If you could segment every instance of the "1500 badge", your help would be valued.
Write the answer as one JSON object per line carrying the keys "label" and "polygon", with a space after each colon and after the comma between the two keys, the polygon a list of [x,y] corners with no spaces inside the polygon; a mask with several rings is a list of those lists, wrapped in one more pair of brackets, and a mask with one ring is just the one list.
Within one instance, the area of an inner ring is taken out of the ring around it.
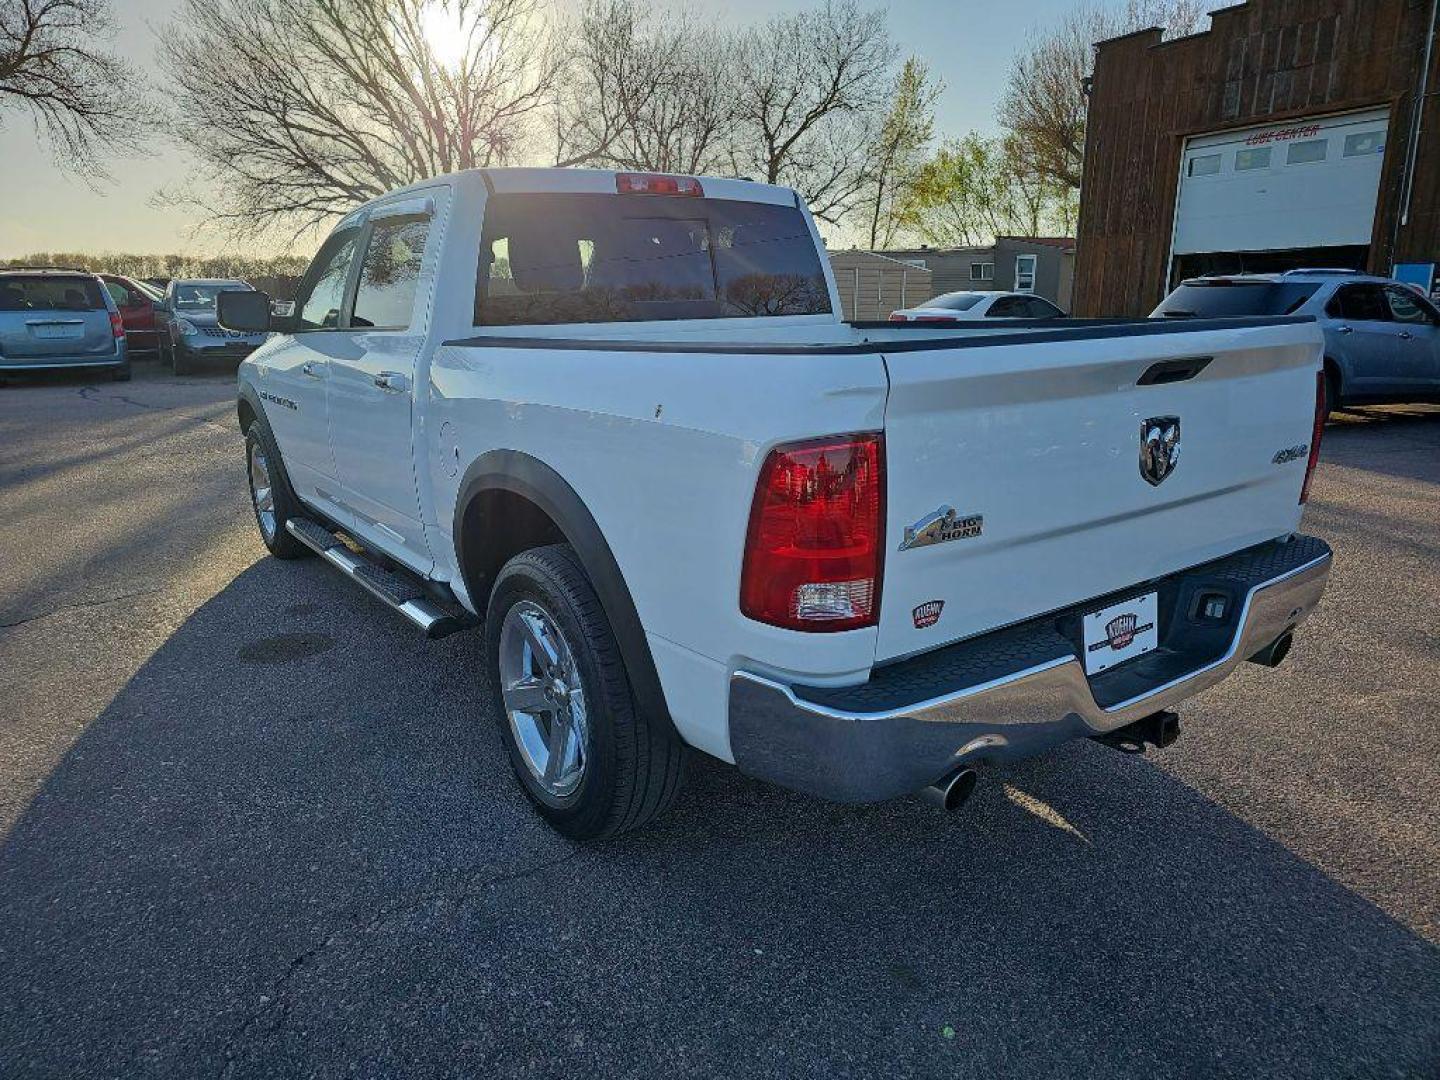
{"label": "1500 badge", "polygon": [[285,408],[292,410],[298,410],[298,405],[294,400],[276,395],[265,391],[259,391],[259,396],[263,399]]}
{"label": "1500 badge", "polygon": [[983,515],[976,514],[960,517],[952,507],[945,505],[911,525],[905,526],[904,538],[898,550],[903,551],[911,548],[920,547],[980,536],[983,529]]}

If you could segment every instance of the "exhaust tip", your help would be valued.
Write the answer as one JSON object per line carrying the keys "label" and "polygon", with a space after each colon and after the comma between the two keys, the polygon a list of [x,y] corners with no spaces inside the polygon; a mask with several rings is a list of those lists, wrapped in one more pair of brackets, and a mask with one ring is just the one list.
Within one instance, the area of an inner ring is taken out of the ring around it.
{"label": "exhaust tip", "polygon": [[973,793],[978,783],[979,773],[973,768],[963,766],[936,783],[921,790],[920,794],[922,798],[947,812],[953,812],[960,809]]}
{"label": "exhaust tip", "polygon": [[1286,658],[1293,644],[1293,633],[1287,630],[1268,646],[1248,659],[1252,662],[1273,668],[1278,667]]}

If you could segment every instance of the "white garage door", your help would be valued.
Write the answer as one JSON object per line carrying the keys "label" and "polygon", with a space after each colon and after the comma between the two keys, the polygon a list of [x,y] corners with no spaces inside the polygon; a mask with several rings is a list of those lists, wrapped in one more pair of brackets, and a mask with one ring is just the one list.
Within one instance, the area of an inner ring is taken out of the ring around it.
{"label": "white garage door", "polygon": [[1173,254],[1268,250],[1370,244],[1388,122],[1388,111],[1380,109],[1189,138],[1183,157],[1173,245]]}

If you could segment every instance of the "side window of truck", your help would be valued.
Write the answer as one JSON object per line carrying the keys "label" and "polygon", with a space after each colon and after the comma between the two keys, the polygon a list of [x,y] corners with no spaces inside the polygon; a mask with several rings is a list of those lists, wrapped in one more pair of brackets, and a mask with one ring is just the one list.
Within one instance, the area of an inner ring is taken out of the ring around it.
{"label": "side window of truck", "polygon": [[342,307],[359,234],[358,228],[333,235],[320,250],[308,271],[297,295],[296,306],[296,331],[332,329],[342,326]]}
{"label": "side window of truck", "polygon": [[383,218],[374,222],[360,271],[351,327],[403,329],[410,327],[415,296],[430,223],[429,216],[410,215]]}

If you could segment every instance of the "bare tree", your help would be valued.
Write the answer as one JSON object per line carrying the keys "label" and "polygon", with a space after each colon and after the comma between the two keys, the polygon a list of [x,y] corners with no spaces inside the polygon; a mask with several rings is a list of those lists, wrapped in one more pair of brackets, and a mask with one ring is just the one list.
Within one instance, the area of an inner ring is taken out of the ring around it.
{"label": "bare tree", "polygon": [[834,223],[854,207],[868,176],[867,150],[873,145],[885,115],[896,54],[882,11],[863,11],[851,0],[829,0],[817,10],[774,18],[740,36],[732,75],[737,107],[731,154],[734,169],[743,175],[797,188],[820,220]]}
{"label": "bare tree", "polygon": [[212,218],[242,235],[285,226],[297,235],[391,188],[455,170],[508,163],[520,157],[539,134],[554,98],[561,58],[541,16],[541,0],[186,0],[167,32],[163,61],[175,88],[171,133],[201,163],[201,181],[219,192],[219,206],[208,205]]}
{"label": "bare tree", "polygon": [[891,244],[904,223],[906,201],[923,165],[923,157],[934,131],[933,105],[944,85],[931,80],[928,65],[912,56],[905,63],[894,81],[890,96],[892,102],[875,144],[868,155],[870,166],[860,205],[867,220],[869,247],[873,249]]}
{"label": "bare tree", "polygon": [[724,163],[724,142],[736,108],[727,70],[734,43],[713,27],[699,27],[686,15],[659,15],[631,0],[592,0],[582,11],[573,32],[557,116],[555,160],[562,164],[587,163],[666,172],[694,173],[714,171]]}
{"label": "bare tree", "polygon": [[1098,6],[1091,2],[1078,8],[1047,32],[1035,35],[1030,44],[1013,59],[997,118],[1015,142],[1016,153],[1025,169],[1042,178],[1078,192],[1081,180],[1087,100],[1084,84],[1092,69],[1094,43],[1150,25],[1162,27],[1173,37],[1197,31],[1210,5],[1202,0],[1129,0],[1122,6]]}
{"label": "bare tree", "polygon": [[931,243],[946,246],[977,246],[991,244],[998,235],[1065,235],[1074,227],[1075,201],[1068,188],[1032,173],[1022,163],[1011,140],[986,138],[973,134],[946,143],[921,167],[909,190],[903,211],[906,226]]}
{"label": "bare tree", "polygon": [[0,120],[8,107],[27,110],[48,141],[57,162],[101,174],[100,158],[110,153],[133,150],[141,129],[129,105],[139,80],[122,62],[103,50],[103,43],[113,35],[113,26],[106,0],[0,0]]}

